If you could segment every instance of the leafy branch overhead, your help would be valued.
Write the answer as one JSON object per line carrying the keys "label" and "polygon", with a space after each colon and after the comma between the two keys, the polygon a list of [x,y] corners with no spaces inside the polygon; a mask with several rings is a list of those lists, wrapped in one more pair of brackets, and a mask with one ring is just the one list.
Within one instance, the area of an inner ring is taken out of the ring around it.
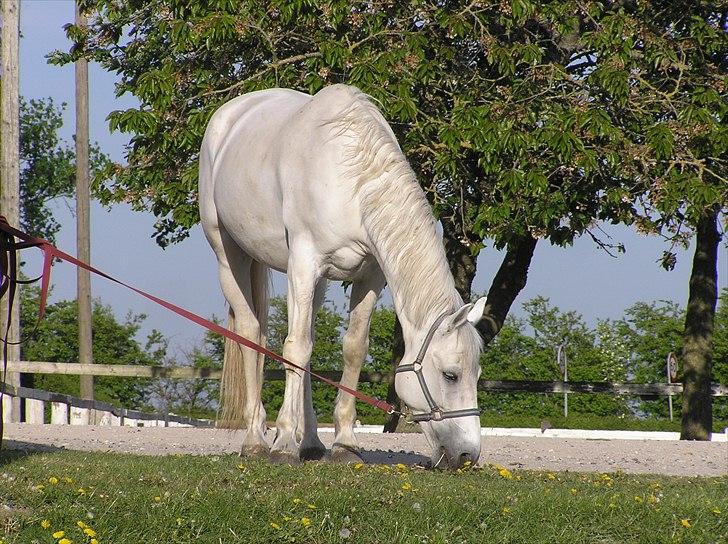
{"label": "leafy branch overhead", "polygon": [[439,216],[455,225],[460,241],[475,255],[488,237],[500,248],[521,236],[543,237],[560,246],[593,229],[596,220],[632,224],[645,233],[660,232],[677,241],[706,207],[727,202],[726,66],[728,55],[725,2],[517,1],[410,2],[287,1],[253,2],[222,0],[209,2],[85,0],[79,4],[93,16],[87,34],[70,25],[67,32],[77,42],[71,52],[54,54],[54,62],[69,63],[78,55],[86,55],[120,76],[117,94],[131,93],[140,100],[139,107],[110,113],[111,128],[132,134],[126,165],[111,165],[99,179],[114,176],[99,189],[105,202],[125,201],[158,216],[157,235],[161,245],[181,239],[196,222],[197,153],[207,119],[224,101],[246,92],[280,85],[311,92],[336,81],[357,85],[381,103]]}

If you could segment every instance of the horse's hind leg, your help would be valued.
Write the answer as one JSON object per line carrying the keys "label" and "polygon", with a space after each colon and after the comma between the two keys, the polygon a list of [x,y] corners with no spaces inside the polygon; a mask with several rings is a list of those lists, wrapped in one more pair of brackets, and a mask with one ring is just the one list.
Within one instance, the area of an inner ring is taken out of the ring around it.
{"label": "horse's hind leg", "polygon": [[[265,317],[267,313],[267,268],[254,260],[240,249],[223,230],[217,228],[215,232],[207,232],[211,244],[218,258],[220,283],[225,297],[230,305],[233,329],[236,333],[257,343],[265,343]],[[231,342],[226,345],[226,356],[223,381],[223,419],[237,421],[246,429],[241,450],[241,455],[266,456],[269,449],[264,437],[266,426],[266,413],[261,401],[262,371],[263,358],[254,351]]]}
{"label": "horse's hind leg", "polygon": [[[385,279],[378,268],[364,278],[354,282],[351,288],[349,325],[343,339],[343,349],[344,365],[341,383],[350,388],[356,389],[362,365],[368,353],[370,321],[378,298],[385,284]],[[343,391],[339,391],[334,412],[335,436],[331,454],[332,460],[338,462],[356,462],[361,460],[358,454],[358,449],[353,430],[356,417],[355,397]]]}

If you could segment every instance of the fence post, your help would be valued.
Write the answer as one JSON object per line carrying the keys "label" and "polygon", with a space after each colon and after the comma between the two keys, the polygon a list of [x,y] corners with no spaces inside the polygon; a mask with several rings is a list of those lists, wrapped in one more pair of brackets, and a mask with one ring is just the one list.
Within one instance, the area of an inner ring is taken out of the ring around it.
{"label": "fence post", "polygon": [[31,399],[25,399],[26,415],[26,423],[33,424],[44,424],[45,404],[42,400]]}
{"label": "fence post", "polygon": [[5,393],[2,397],[3,413],[2,411],[3,423],[9,423],[13,421],[12,417],[13,415],[12,411],[13,405],[12,397]]}
{"label": "fence post", "polygon": [[89,425],[89,409],[72,406],[70,412],[70,425]]}
{"label": "fence post", "polygon": [[51,402],[51,424],[58,425],[69,425],[68,408],[68,404],[61,402]]}

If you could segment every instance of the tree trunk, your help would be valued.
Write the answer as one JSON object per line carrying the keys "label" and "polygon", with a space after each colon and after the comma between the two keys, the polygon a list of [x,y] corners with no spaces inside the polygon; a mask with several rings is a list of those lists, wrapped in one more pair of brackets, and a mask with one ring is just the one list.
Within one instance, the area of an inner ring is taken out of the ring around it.
{"label": "tree trunk", "polygon": [[681,426],[681,440],[710,440],[712,429],[712,403],[711,388],[712,338],[717,297],[717,257],[720,238],[717,228],[718,209],[714,209],[699,220],[696,231],[696,247],[691,276],[684,334],[683,357],[683,396]]}
{"label": "tree trunk", "polygon": [[[398,317],[395,316],[395,322],[392,353],[392,379],[389,384],[387,396],[387,402],[394,406],[400,402],[396,392],[394,378],[394,371],[400,363],[404,354],[405,349],[402,328]],[[387,419],[384,426],[383,432],[392,433],[396,431],[400,418],[399,414],[393,413]]]}
{"label": "tree trunk", "polygon": [[474,256],[471,251],[469,245],[465,244],[454,229],[454,225],[451,222],[443,223],[443,239],[447,260],[454,279],[456,288],[465,302],[470,302],[472,285],[476,273],[477,265],[477,255]]}
{"label": "tree trunk", "polygon": [[488,301],[484,310],[484,318],[478,323],[477,327],[486,345],[491,342],[501,329],[511,307],[515,299],[526,284],[528,272],[536,245],[537,239],[530,236],[526,236],[513,241],[508,246],[506,254],[498,271],[495,276],[488,292]]}

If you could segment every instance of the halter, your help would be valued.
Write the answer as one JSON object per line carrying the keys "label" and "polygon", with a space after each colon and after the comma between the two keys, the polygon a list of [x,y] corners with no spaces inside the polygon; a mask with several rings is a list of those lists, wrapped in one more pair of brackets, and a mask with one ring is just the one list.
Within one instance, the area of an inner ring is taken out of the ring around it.
{"label": "halter", "polygon": [[444,411],[438,406],[431,394],[422,371],[422,362],[428,348],[437,329],[449,314],[449,312],[445,312],[439,316],[431,326],[413,363],[401,364],[396,368],[395,373],[400,373],[412,371],[416,375],[421,388],[430,409],[430,413],[413,413],[407,408],[404,414],[408,421],[422,422],[425,421],[440,421],[444,419],[473,416],[479,416],[480,412],[478,408]]}

